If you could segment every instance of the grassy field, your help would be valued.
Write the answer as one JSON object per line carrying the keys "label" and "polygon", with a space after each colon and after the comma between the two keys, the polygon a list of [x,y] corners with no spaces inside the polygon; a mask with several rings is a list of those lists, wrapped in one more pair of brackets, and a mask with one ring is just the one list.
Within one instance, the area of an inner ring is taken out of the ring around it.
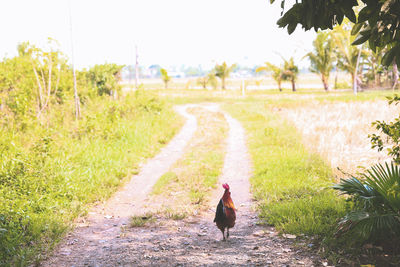
{"label": "grassy field", "polygon": [[140,162],[156,153],[176,132],[182,124],[182,119],[173,112],[171,106],[151,95],[140,92],[115,102],[107,97],[98,99],[92,103],[87,103],[82,111],[84,115],[78,123],[74,122],[72,112],[64,105],[49,115],[47,127],[35,124],[20,126],[24,129],[2,128],[0,132],[0,148],[2,156],[0,160],[0,266],[23,266],[30,262],[39,261],[42,254],[54,245],[69,227],[72,220],[79,215],[85,214],[90,203],[107,199],[129,175],[138,171]]}
{"label": "grassy field", "polygon": [[390,159],[385,150],[380,152],[371,149],[371,143],[368,135],[372,133],[377,133],[376,129],[372,126],[372,122],[377,120],[392,121],[399,116],[400,111],[400,107],[393,105],[388,105],[387,101],[377,100],[373,101],[314,103],[301,107],[293,108],[282,108],[277,112],[296,126],[302,134],[302,139],[305,146],[310,150],[316,152],[326,160],[334,170],[338,167],[348,173],[355,173],[360,170],[358,166],[368,167],[378,162],[382,162]]}

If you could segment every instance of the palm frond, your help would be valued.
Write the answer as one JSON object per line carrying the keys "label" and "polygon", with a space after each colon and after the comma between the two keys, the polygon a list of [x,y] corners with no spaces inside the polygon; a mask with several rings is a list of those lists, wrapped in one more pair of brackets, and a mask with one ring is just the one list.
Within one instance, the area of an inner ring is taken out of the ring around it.
{"label": "palm frond", "polygon": [[340,194],[344,194],[350,196],[349,200],[354,202],[354,209],[346,215],[340,222],[338,226],[338,233],[350,232],[356,234],[365,240],[370,239],[378,239],[388,234],[400,234],[400,167],[393,162],[389,163],[385,163],[384,165],[380,164],[375,165],[368,170],[359,178],[352,176],[348,179],[344,179],[331,188],[340,191]]}

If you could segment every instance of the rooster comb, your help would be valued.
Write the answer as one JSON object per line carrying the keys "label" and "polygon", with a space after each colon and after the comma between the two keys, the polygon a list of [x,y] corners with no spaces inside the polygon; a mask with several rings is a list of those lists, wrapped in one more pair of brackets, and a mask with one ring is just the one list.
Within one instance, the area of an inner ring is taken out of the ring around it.
{"label": "rooster comb", "polygon": [[223,188],[227,190],[229,190],[230,186],[229,188],[229,185],[226,183],[222,185]]}

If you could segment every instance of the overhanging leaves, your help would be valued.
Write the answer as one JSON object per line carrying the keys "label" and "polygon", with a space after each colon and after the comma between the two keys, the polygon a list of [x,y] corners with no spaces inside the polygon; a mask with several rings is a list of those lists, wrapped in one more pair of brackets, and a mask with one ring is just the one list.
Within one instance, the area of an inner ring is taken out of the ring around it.
{"label": "overhanging leaves", "polygon": [[[299,0],[290,8],[284,13],[285,0],[281,0],[282,10],[282,16],[277,23],[279,27],[286,27],[290,35],[295,29],[299,23],[306,32],[312,28],[316,31],[320,30],[331,29],[336,25],[342,23],[344,17],[347,17],[351,22],[356,23],[353,27],[352,31],[352,35],[358,34],[352,45],[359,45],[368,42],[370,48],[374,51],[378,48],[388,48],[390,49],[386,54],[382,64],[387,66],[392,64],[394,59],[400,64],[400,1],[394,0],[384,0],[380,1],[366,0],[362,0],[363,6],[357,17],[353,8],[362,5],[355,0],[332,0],[328,1],[312,0]],[[270,0],[271,4],[276,1]]]}

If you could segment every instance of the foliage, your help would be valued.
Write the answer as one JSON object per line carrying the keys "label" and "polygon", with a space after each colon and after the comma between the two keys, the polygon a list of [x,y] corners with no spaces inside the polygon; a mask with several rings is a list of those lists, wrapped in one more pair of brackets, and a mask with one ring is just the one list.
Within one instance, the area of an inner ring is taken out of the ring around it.
{"label": "foliage", "polygon": [[225,82],[226,78],[228,78],[230,74],[236,66],[235,64],[234,64],[230,66],[227,65],[226,62],[221,63],[223,64],[216,64],[215,69],[214,67],[215,76],[220,78],[222,83],[222,88],[223,90],[226,89],[225,86]]}
{"label": "foliage", "polygon": [[[397,117],[394,122],[387,123],[384,121],[377,121],[372,124],[377,130],[381,131],[384,137],[380,136],[381,135],[373,134],[369,135],[372,144],[372,148],[376,148],[380,151],[384,150],[385,144],[384,140],[387,140],[387,143],[391,145],[391,148],[387,148],[388,155],[392,157],[395,163],[400,164],[400,117]],[[388,97],[389,101],[389,104],[395,103],[397,105],[400,101],[400,96],[396,95],[392,97]]]}
{"label": "foliage", "polygon": [[88,70],[88,77],[93,87],[97,89],[97,92],[99,96],[105,95],[109,95],[118,94],[121,88],[119,84],[121,77],[121,71],[124,66],[110,63],[100,65],[96,65]]}
{"label": "foliage", "polygon": [[353,176],[349,179],[345,179],[338,183],[333,188],[340,191],[341,193],[349,196],[348,200],[354,202],[353,210],[343,217],[339,224],[339,228],[338,233],[350,233],[354,235],[362,241],[392,240],[400,234],[400,167],[393,162],[390,164],[386,163],[385,166],[378,164],[374,166],[369,170],[358,178]]}
{"label": "foliage", "polygon": [[328,81],[329,79],[330,73],[333,67],[333,63],[336,58],[334,54],[334,45],[331,36],[328,32],[319,32],[316,38],[313,43],[314,48],[314,52],[309,52],[306,56],[310,60],[311,64],[310,71],[321,75],[321,79],[323,83],[325,90],[328,91],[329,89],[329,85]]}
{"label": "foliage", "polygon": [[50,109],[52,105],[56,105],[67,100],[72,87],[72,72],[67,63],[66,57],[63,53],[56,49],[55,41],[49,39],[49,44],[50,48],[46,50],[38,48],[26,42],[22,43],[18,45],[18,56],[11,58],[5,58],[0,64],[0,102],[3,106],[2,108],[9,120],[22,120],[36,116],[39,120],[43,114]]}
{"label": "foliage", "polygon": [[[375,52],[377,48],[386,48],[387,50],[382,60],[382,64],[386,66],[391,65],[394,60],[400,65],[400,22],[400,2],[396,0],[384,0],[380,1],[374,0],[362,0],[359,2],[356,0],[335,0],[329,1],[307,0],[299,0],[283,14],[285,4],[286,0],[281,0],[282,16],[277,23],[280,27],[286,27],[290,35],[295,30],[298,24],[302,25],[303,29],[309,30],[313,27],[316,32],[319,29],[332,29],[337,24],[341,24],[346,16],[351,22],[355,23],[352,29],[352,34],[357,35],[352,44],[357,45],[367,42],[371,50]],[[362,8],[357,17],[352,7],[358,7]],[[276,0],[270,0],[271,4]]]}
{"label": "foliage", "polygon": [[171,78],[168,74],[167,70],[163,68],[161,68],[160,71],[162,78],[163,81],[165,85],[166,90],[168,88],[168,84],[171,79]]}
{"label": "foliage", "polygon": [[265,66],[258,67],[255,71],[258,72],[266,71],[270,71],[272,72],[272,76],[273,78],[277,83],[279,91],[282,91],[281,85],[282,81],[282,77],[283,69],[271,63],[267,62],[265,62]]}

